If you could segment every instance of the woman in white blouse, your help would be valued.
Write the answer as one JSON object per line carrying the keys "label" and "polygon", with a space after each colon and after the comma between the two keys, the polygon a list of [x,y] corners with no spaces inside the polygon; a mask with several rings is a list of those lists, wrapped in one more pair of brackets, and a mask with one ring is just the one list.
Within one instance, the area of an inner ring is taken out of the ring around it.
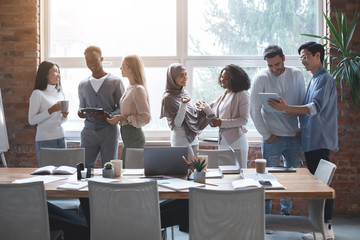
{"label": "woman in white blouse", "polygon": [[120,100],[120,108],[121,114],[115,116],[106,120],[111,124],[116,124],[120,122],[121,127],[120,131],[123,142],[123,146],[121,158],[124,162],[127,148],[144,148],[145,144],[145,136],[142,127],[149,123],[151,119],[149,99],[146,85],[146,81],[143,63],[140,57],[136,55],[130,55],[125,57],[121,67],[122,76],[128,78],[130,84]]}
{"label": "woman in white blouse", "polygon": [[219,85],[225,90],[224,94],[219,97],[216,101],[209,106],[204,102],[199,102],[196,104],[198,108],[203,109],[206,114],[215,114],[215,118],[213,118],[210,125],[213,127],[219,127],[219,149],[229,149],[229,145],[234,149],[240,149],[241,154],[240,163],[244,168],[246,165],[248,154],[248,141],[245,135],[247,130],[244,127],[248,122],[250,110],[250,96],[247,90],[250,88],[250,80],[246,72],[239,66],[231,64],[222,69],[218,78]]}
{"label": "woman in white blouse", "polygon": [[37,130],[35,139],[37,158],[39,162],[39,154],[41,148],[66,148],[65,137],[65,133],[62,125],[67,119],[68,112],[61,112],[62,106],[60,101],[64,99],[64,95],[61,89],[60,74],[60,70],[57,64],[47,61],[43,61],[39,66],[36,77],[34,89],[30,97],[29,107],[28,120],[31,125],[37,125]]}

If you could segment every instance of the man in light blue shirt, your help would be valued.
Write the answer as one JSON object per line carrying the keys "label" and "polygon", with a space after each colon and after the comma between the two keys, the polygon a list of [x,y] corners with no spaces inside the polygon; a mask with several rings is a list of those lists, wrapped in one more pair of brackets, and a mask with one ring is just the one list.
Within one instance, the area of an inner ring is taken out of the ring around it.
{"label": "man in light blue shirt", "polygon": [[[324,54],[324,49],[322,45],[314,42],[309,42],[300,46],[298,50],[302,64],[304,65],[307,71],[311,71],[313,76],[308,86],[303,105],[296,106],[288,104],[284,99],[280,98],[281,102],[269,101],[269,105],[278,110],[285,111],[290,114],[300,115],[300,120],[302,132],[302,150],[304,151],[307,164],[309,170],[313,175],[321,159],[329,160],[329,154],[330,150],[338,150],[337,108],[337,92],[334,79],[323,66]],[[327,239],[334,239],[334,235],[331,224],[333,204],[333,200],[326,200],[325,209],[325,219],[326,227],[325,231]],[[312,239],[307,237],[303,239]]]}
{"label": "man in light blue shirt", "polygon": [[[263,158],[267,160],[267,166],[279,166],[281,157],[283,156],[285,167],[299,167],[301,159],[301,143],[299,122],[297,116],[291,115],[286,115],[281,112],[267,111],[262,104],[258,93],[276,93],[284,98],[290,103],[295,105],[302,104],[305,94],[305,84],[303,76],[300,70],[292,67],[288,67],[284,65],[285,57],[280,47],[276,45],[270,45],[264,51],[264,60],[267,62],[268,68],[257,75],[253,83],[250,100],[250,114],[257,130],[262,136],[262,152]],[[292,199],[282,199],[280,203],[281,207],[280,214],[289,215],[292,207]],[[266,200],[265,209],[266,214],[269,214],[271,209],[271,200]]]}

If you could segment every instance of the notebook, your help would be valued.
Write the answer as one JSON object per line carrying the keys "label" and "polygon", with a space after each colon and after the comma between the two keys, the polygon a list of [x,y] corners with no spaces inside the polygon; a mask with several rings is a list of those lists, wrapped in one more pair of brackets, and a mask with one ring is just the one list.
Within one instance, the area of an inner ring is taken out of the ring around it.
{"label": "notebook", "polygon": [[234,162],[235,165],[221,165],[218,167],[220,172],[223,174],[236,174],[240,173],[241,168],[240,167],[239,162],[234,150],[229,145],[229,148],[232,153],[233,158]]}
{"label": "notebook", "polygon": [[187,158],[188,154],[188,147],[144,147],[144,170],[145,176],[168,175],[179,175],[183,176],[187,175],[188,168],[186,163],[182,157],[183,156]]}

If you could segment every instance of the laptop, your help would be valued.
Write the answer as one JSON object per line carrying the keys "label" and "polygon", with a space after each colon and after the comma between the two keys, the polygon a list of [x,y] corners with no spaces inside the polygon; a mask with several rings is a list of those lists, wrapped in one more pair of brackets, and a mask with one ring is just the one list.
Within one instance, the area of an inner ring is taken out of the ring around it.
{"label": "laptop", "polygon": [[188,154],[188,147],[144,147],[144,170],[145,176],[168,175],[179,175],[186,176],[188,171],[188,167],[186,163],[183,158],[183,156],[187,158]]}
{"label": "laptop", "polygon": [[229,148],[232,153],[233,158],[234,162],[235,165],[221,165],[218,167],[220,172],[224,174],[236,174],[240,173],[241,167],[240,167],[238,159],[235,152],[232,147],[229,146]]}

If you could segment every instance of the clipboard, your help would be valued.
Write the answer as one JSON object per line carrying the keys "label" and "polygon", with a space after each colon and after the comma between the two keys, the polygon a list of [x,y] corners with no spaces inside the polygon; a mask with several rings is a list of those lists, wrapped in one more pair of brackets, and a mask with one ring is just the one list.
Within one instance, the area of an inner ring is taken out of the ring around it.
{"label": "clipboard", "polygon": [[263,109],[267,112],[273,112],[284,113],[284,111],[279,111],[273,108],[269,105],[267,101],[270,99],[273,99],[279,101],[279,97],[277,93],[263,93],[259,92],[258,94],[261,100],[263,107]]}

